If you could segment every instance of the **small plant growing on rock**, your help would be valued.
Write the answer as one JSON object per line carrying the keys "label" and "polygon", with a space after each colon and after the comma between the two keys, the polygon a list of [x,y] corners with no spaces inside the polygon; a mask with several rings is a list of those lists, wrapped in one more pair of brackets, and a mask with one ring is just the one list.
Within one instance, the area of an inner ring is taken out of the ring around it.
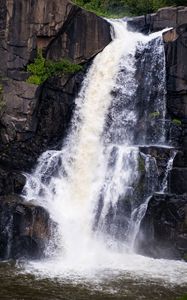
{"label": "small plant growing on rock", "polygon": [[138,162],[138,168],[140,172],[144,172],[145,170],[145,162],[143,158],[142,159],[141,155],[139,155]]}
{"label": "small plant growing on rock", "polygon": [[157,111],[151,113],[150,112],[149,117],[154,119],[159,117],[160,115],[161,114]]}
{"label": "small plant growing on rock", "polygon": [[32,63],[27,66],[27,71],[31,74],[27,80],[28,83],[36,84],[37,85],[41,84],[49,78],[53,77],[54,76],[60,76],[66,74],[73,74],[81,70],[83,68],[80,65],[71,63],[68,59],[63,59],[59,61],[54,61],[48,60],[43,57],[42,52],[43,51],[39,50],[37,56],[34,61],[34,63]]}
{"label": "small plant growing on rock", "polygon": [[174,119],[173,118],[172,123],[177,126],[181,126],[182,122],[178,119]]}

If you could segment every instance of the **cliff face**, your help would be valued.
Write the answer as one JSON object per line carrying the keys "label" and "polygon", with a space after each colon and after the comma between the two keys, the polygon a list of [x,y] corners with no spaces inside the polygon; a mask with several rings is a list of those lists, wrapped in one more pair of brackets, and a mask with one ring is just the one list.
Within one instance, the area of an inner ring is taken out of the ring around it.
{"label": "cliff face", "polygon": [[16,80],[23,80],[28,76],[24,71],[29,60],[32,60],[36,53],[36,48],[48,48],[49,56],[53,56],[52,52],[58,43],[59,49],[56,51],[61,51],[57,56],[56,52],[54,56],[63,57],[68,57],[75,61],[84,62],[103,49],[110,41],[110,30],[107,22],[91,13],[87,12],[65,0],[51,0],[53,1],[37,0],[20,0],[16,1],[8,0],[1,0],[0,4],[1,22],[0,26],[1,33],[0,54],[1,74]]}
{"label": "cliff face", "polygon": [[[90,59],[104,48],[111,41],[110,32],[110,25],[104,20],[91,13],[85,11],[66,0],[51,0],[44,1],[18,0],[14,1],[6,0],[0,2],[0,13],[2,17],[0,25],[1,34],[0,47],[0,69],[2,86],[1,105],[2,103],[0,126],[0,164],[5,168],[17,170],[29,170],[41,152],[55,144],[59,141],[60,136],[63,137],[71,116],[74,98],[78,91],[83,77],[84,71],[74,76],[67,76],[61,80],[58,80],[58,85],[52,81],[39,88],[37,86],[26,83],[25,80],[28,76],[26,69],[27,64],[32,61],[36,54],[37,48],[42,48],[45,52],[47,57],[54,59],[61,59],[65,57],[74,62],[88,63]],[[7,193],[6,189],[0,190],[0,194]],[[2,178],[0,178],[0,187],[1,183]]]}
{"label": "cliff face", "polygon": [[[111,41],[110,32],[110,25],[104,20],[91,13],[85,11],[66,0],[0,0],[0,195],[6,195],[20,193],[25,183],[25,178],[22,174],[23,171],[30,171],[40,154],[47,149],[60,146],[61,141],[69,125],[74,105],[74,101],[79,89],[90,60]],[[3,246],[0,250],[0,257],[5,257],[8,236],[4,234],[3,227],[12,228],[13,232],[18,232],[16,237],[10,232],[10,243],[19,243],[11,257],[31,255],[28,249],[31,244],[35,252],[41,253],[43,245],[40,238],[34,238],[41,235],[39,231],[34,237],[25,233],[27,224],[40,209],[36,207],[31,209],[27,204],[22,203],[24,199],[12,197],[7,201],[11,204],[2,205],[0,209],[3,217],[0,226],[0,242]],[[38,48],[42,49],[46,57],[53,59],[67,58],[74,62],[83,64],[83,70],[75,75],[51,79],[40,87],[24,82],[29,77],[25,67],[35,59]],[[16,207],[21,205],[23,211],[21,219],[16,219]],[[15,219],[15,226],[11,226],[10,222]],[[47,213],[42,222],[49,218]],[[21,243],[26,250],[21,251]],[[20,237],[25,235],[25,240]],[[0,202],[4,203],[3,197]]]}
{"label": "cliff face", "polygon": [[[168,132],[168,138],[172,146],[176,149],[177,153],[174,159],[173,167],[169,174],[169,193],[161,195],[155,194],[150,201],[145,217],[141,225],[141,231],[139,237],[139,242],[140,252],[154,257],[175,258],[187,259],[187,186],[186,184],[187,180],[187,59],[187,8],[170,8],[161,10],[155,15],[151,15],[152,21],[151,25],[153,30],[162,29],[162,24],[168,27],[173,26],[174,28],[163,34],[163,38],[165,46],[166,62],[166,77],[167,99],[167,120],[169,125]],[[161,16],[165,16],[164,22],[158,20]],[[137,21],[135,18],[134,29]],[[146,28],[142,26],[142,31]]]}
{"label": "cliff face", "polygon": [[177,7],[168,7],[160,9],[159,9],[157,13],[145,15],[145,16],[134,17],[134,18],[128,20],[128,27],[131,29],[139,31],[146,33],[158,31],[163,29],[166,28],[174,27],[175,28],[181,25],[186,23],[187,7],[181,6]]}

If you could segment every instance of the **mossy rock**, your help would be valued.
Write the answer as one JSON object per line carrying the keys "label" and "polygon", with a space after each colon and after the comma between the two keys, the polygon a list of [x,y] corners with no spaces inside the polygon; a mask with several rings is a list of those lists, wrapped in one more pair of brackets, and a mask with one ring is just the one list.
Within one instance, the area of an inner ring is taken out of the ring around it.
{"label": "mossy rock", "polygon": [[138,171],[141,172],[145,172],[145,161],[141,155],[142,154],[139,154],[138,161]]}
{"label": "mossy rock", "polygon": [[187,251],[183,256],[184,261],[186,261],[187,263]]}
{"label": "mossy rock", "polygon": [[172,125],[173,124],[177,126],[181,126],[182,124],[181,120],[177,119],[173,119],[172,121]]}

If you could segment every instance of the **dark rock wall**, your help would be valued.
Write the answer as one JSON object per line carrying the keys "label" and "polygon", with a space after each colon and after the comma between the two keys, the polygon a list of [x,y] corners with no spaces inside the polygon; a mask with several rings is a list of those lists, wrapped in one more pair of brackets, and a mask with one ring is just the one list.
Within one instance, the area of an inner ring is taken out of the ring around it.
{"label": "dark rock wall", "polygon": [[[30,207],[24,203],[15,203],[15,194],[21,192],[25,182],[24,171],[30,171],[41,153],[48,149],[60,147],[63,139],[68,129],[73,111],[75,98],[79,91],[83,79],[93,57],[105,47],[111,40],[109,23],[92,13],[86,11],[66,0],[0,0],[0,197],[0,211],[0,258],[18,257],[22,256],[31,257],[36,257],[44,251],[44,243],[40,236],[37,218],[41,218],[43,226],[46,227],[46,236],[49,236],[50,226],[49,217],[45,210],[34,205]],[[51,59],[61,59],[65,57],[76,63],[82,63],[84,70],[74,75],[50,79],[39,87],[25,82],[28,77],[26,66],[35,59],[38,48],[43,49],[44,55]],[[27,227],[31,228],[33,235],[25,232]],[[7,226],[12,228],[8,231],[6,230]],[[6,255],[8,247],[10,254]],[[12,195],[7,199],[7,195]]]}
{"label": "dark rock wall", "polygon": [[155,194],[150,200],[146,215],[142,222],[141,227],[140,233],[138,239],[139,252],[153,257],[158,258],[183,259],[187,260],[187,194],[182,195],[162,194]]}
{"label": "dark rock wall", "polygon": [[158,10],[158,12],[153,14],[149,14],[144,16],[135,17],[128,20],[128,28],[136,31],[140,31],[145,33],[158,31],[168,27],[168,28],[173,27],[175,28],[181,25],[186,23],[187,7],[181,6],[179,7],[169,7],[163,8]]}
{"label": "dark rock wall", "polygon": [[[167,99],[167,123],[169,128],[168,135],[168,139],[170,143],[177,151],[173,164],[173,167],[169,174],[168,183],[168,193],[161,195],[154,195],[151,199],[145,216],[142,222],[140,233],[137,239],[137,247],[140,252],[150,256],[157,257],[181,259],[187,259],[187,228],[186,224],[187,214],[187,163],[187,8],[172,8],[161,10],[155,15],[151,16],[152,22],[151,26],[152,30],[161,29],[158,25],[166,27],[175,27],[163,34],[165,46],[166,60],[166,77]],[[163,22],[158,21],[161,16],[165,16]]]}
{"label": "dark rock wall", "polygon": [[[48,148],[53,147],[63,138],[70,122],[74,104],[74,99],[78,92],[85,73],[90,60],[111,41],[109,23],[91,13],[85,11],[66,0],[49,0],[45,1],[17,0],[15,1],[5,0],[0,2],[0,13],[2,17],[0,25],[0,33],[3,37],[0,41],[0,70],[2,77],[0,80],[3,87],[3,102],[6,104],[0,110],[0,167],[3,173],[11,169],[23,171],[27,171],[31,169],[39,155]],[[44,85],[39,87],[25,82],[28,75],[26,71],[26,65],[35,58],[37,48],[42,48],[51,59],[61,59],[66,57],[75,62],[79,62],[86,64],[83,71],[73,76],[48,81]],[[2,179],[0,176],[0,186]],[[11,190],[15,190],[13,186]]]}
{"label": "dark rock wall", "polygon": [[0,258],[3,259],[15,258],[13,259],[22,258],[38,258],[43,255],[45,247],[53,233],[55,226],[50,219],[48,212],[43,208],[32,203],[24,203],[22,198],[17,196],[8,196],[0,198]]}

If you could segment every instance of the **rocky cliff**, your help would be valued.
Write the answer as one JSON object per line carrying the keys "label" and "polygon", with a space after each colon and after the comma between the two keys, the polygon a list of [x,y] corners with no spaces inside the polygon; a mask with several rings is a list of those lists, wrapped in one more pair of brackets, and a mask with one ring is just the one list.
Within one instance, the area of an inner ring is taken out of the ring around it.
{"label": "rocky cliff", "polygon": [[[16,169],[29,169],[40,153],[50,146],[56,143],[56,137],[66,129],[72,111],[73,99],[78,90],[82,79],[81,75],[76,77],[71,76],[64,78],[56,84],[51,83],[38,88],[37,86],[26,83],[25,80],[29,75],[26,71],[26,67],[33,59],[36,55],[37,49],[43,49],[45,55],[53,59],[68,58],[74,62],[88,63],[90,59],[105,47],[110,41],[110,27],[107,22],[91,13],[87,12],[65,0],[41,1],[7,1],[0,1],[2,17],[0,48],[0,69],[2,86],[1,97],[1,111],[0,136],[1,148],[0,163],[4,166]],[[58,102],[61,97],[61,101],[60,108]],[[56,120],[54,127],[52,120]],[[62,119],[58,120],[61,114]],[[20,157],[20,151],[23,153]],[[52,95],[54,90],[55,96]],[[51,97],[54,101],[50,101]]]}
{"label": "rocky cliff", "polygon": [[[47,149],[60,146],[62,137],[66,134],[73,110],[75,97],[78,92],[85,73],[93,57],[99,52],[111,41],[110,32],[110,25],[103,19],[91,13],[86,11],[66,0],[0,0],[0,195],[14,195],[21,192],[25,182],[23,172],[31,170],[40,154]],[[34,238],[42,235],[37,231],[38,225],[27,234],[26,227],[31,219],[35,220],[35,215],[39,213],[40,208],[23,203],[23,199],[15,197],[6,197],[6,204],[0,206],[1,215],[0,242],[1,246],[0,253],[0,258],[8,258],[7,249],[7,239],[9,235],[9,244],[23,244],[23,252],[19,246],[8,252],[10,257],[29,256],[32,251],[27,251],[32,243],[33,253],[41,253],[43,245],[40,238]],[[83,71],[71,76],[65,76],[51,79],[40,87],[27,83],[28,74],[25,67],[36,57],[37,49],[42,49],[44,56],[54,60],[66,58],[73,62],[83,64]],[[43,222],[49,218],[46,212]],[[1,198],[0,203],[4,203],[4,198]],[[7,233],[8,228],[13,232]],[[21,210],[20,215],[17,206]],[[14,231],[18,232],[15,237]],[[13,225],[9,224],[14,220]]]}
{"label": "rocky cliff", "polygon": [[167,194],[159,195],[155,194],[151,199],[149,203],[148,209],[142,223],[138,243],[140,252],[154,257],[175,258],[181,258],[187,260],[187,187],[186,183],[187,179],[187,59],[187,7],[179,7],[177,8],[167,8],[159,10],[158,13],[142,17],[135,18],[129,21],[129,27],[133,30],[141,29],[142,32],[159,30],[165,27],[174,27],[163,34],[163,38],[165,46],[166,62],[167,113],[167,119],[168,139],[171,146],[173,146],[177,153],[174,159],[172,170],[169,173],[169,182]]}

